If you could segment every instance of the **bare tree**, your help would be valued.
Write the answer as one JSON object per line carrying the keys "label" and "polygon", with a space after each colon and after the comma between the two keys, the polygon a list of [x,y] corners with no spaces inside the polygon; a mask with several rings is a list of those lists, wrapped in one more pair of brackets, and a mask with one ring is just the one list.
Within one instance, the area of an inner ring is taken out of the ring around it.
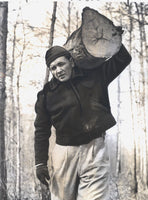
{"label": "bare tree", "polygon": [[68,5],[68,38],[70,36],[71,30],[71,2],[69,0]]}
{"label": "bare tree", "polygon": [[[21,164],[22,166],[21,159],[21,147],[22,149],[21,141],[22,139],[21,134],[22,130],[21,125],[21,115],[20,98],[20,82],[22,67],[24,54],[26,46],[25,37],[25,33],[23,20],[21,26],[22,24],[23,36],[23,40],[22,49],[20,53],[20,61],[18,71],[16,84],[17,86],[17,95],[16,93],[17,99],[16,97],[17,101],[16,117],[17,119],[17,131],[16,129],[17,137],[17,149],[16,153],[17,157],[17,177],[16,182],[17,198],[20,199],[21,199],[21,181],[22,175],[21,170],[22,172]],[[20,13],[21,12],[21,8],[20,7],[19,11],[20,9]],[[21,13],[20,14],[21,16]]]}
{"label": "bare tree", "polygon": [[5,107],[5,81],[6,63],[6,48],[7,30],[7,19],[8,7],[8,3],[6,2],[0,2],[0,43],[0,199],[6,200],[7,198],[6,176],[6,169],[5,150],[5,132],[4,128],[5,114],[4,115]]}
{"label": "bare tree", "polygon": [[[53,43],[54,33],[54,28],[55,24],[56,16],[57,3],[55,0],[53,7],[53,11],[52,15],[51,24],[49,38],[49,47],[51,47]],[[49,70],[50,69],[46,68],[46,76],[45,77],[44,84],[48,81],[49,77]]]}
{"label": "bare tree", "polygon": [[147,84],[145,66],[145,55],[147,55],[147,47],[146,49],[147,43],[145,29],[144,9],[144,5],[142,2],[138,4],[135,2],[136,11],[138,22],[139,29],[140,47],[139,55],[140,65],[140,72],[139,91],[140,97],[139,95],[140,103],[140,111],[139,109],[140,116],[142,119],[141,123],[142,127],[142,133],[141,133],[144,139],[144,145],[143,145],[139,148],[141,149],[140,166],[140,174],[138,174],[139,179],[143,182],[143,186],[146,187],[148,178],[148,167],[147,169],[148,160],[147,153],[148,155],[147,145],[148,145],[147,141],[146,122],[146,100],[147,88]]}
{"label": "bare tree", "polygon": [[[132,127],[133,143],[134,148],[133,157],[133,162],[134,160],[133,167],[133,183],[134,193],[137,193],[137,176],[136,172],[137,168],[137,158],[136,151],[137,153],[136,149],[135,130],[134,122],[135,123],[134,113],[134,109],[133,105],[134,99],[132,84],[133,79],[132,78],[132,71],[131,66],[130,64],[128,68],[129,76],[129,88],[130,96],[131,112]],[[133,5],[128,0],[127,5],[127,13],[129,17],[129,51],[131,54],[132,50],[132,40],[133,34],[132,36],[133,30],[133,26],[132,9]]]}

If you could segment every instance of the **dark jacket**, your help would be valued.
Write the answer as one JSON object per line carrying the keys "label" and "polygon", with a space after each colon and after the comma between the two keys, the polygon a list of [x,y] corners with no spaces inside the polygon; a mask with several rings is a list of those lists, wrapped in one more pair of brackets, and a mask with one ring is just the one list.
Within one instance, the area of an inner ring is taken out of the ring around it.
{"label": "dark jacket", "polygon": [[36,164],[41,163],[46,163],[48,159],[49,138],[51,134],[51,126],[53,125],[56,130],[56,143],[62,145],[78,145],[85,144],[89,142],[93,139],[102,136],[102,133],[117,123],[111,113],[109,100],[108,93],[108,86],[110,82],[116,78],[131,61],[131,57],[123,45],[119,51],[119,52],[101,66],[95,69],[91,70],[83,70],[76,67],[73,68],[72,78],[65,82],[60,82],[54,78],[44,86],[44,89],[38,93],[37,101],[35,106],[35,110],[37,114],[35,122],[35,154]]}

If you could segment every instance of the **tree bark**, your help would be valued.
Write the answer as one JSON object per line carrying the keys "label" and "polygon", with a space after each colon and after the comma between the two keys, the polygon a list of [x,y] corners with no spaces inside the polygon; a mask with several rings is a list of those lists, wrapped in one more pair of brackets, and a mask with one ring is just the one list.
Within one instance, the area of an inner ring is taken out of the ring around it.
{"label": "tree bark", "polygon": [[[53,7],[53,12],[51,22],[50,34],[49,43],[49,49],[51,47],[53,43],[54,33],[54,29],[56,18],[56,11],[57,7],[57,3],[55,0]],[[44,83],[45,85],[48,81],[49,77],[49,71],[48,66],[46,69],[46,73]]]}
{"label": "tree bark", "polygon": [[6,2],[0,2],[0,199],[6,200],[7,198],[7,194],[6,177],[7,179],[6,170],[5,149],[5,129],[4,131],[5,122],[4,124],[5,118],[5,113],[4,115],[5,109],[5,97],[6,99],[5,92],[5,81],[6,63],[6,49],[7,31],[7,21],[8,7],[8,3]]}
{"label": "tree bark", "polygon": [[69,0],[68,5],[68,38],[70,36],[71,30],[71,2]]}
{"label": "tree bark", "polygon": [[16,114],[17,128],[16,126],[17,142],[17,147],[16,151],[17,157],[17,173],[16,186],[17,198],[20,199],[22,198],[22,194],[21,193],[22,189],[21,182],[22,176],[21,171],[22,169],[21,164],[22,166],[21,153],[21,147],[22,149],[21,143],[22,139],[21,135],[22,130],[21,125],[21,114],[20,97],[20,80],[21,76],[22,68],[24,53],[26,47],[25,36],[24,25],[22,21],[23,35],[23,42],[22,51],[20,53],[20,62],[17,76],[17,80],[16,85],[17,85],[16,98],[17,103],[16,101],[17,107]]}
{"label": "tree bark", "polygon": [[[133,178],[134,188],[134,192],[137,193],[137,164],[138,164],[137,161],[137,150],[136,139],[135,130],[134,126],[135,128],[134,122],[135,124],[134,112],[134,108],[133,104],[134,100],[133,100],[134,98],[132,88],[132,74],[131,65],[129,65],[129,85],[130,89],[131,109],[132,126],[133,142],[134,149],[133,154],[133,162],[134,160],[133,167]],[[132,39],[133,25],[133,21],[132,17],[129,16],[132,16],[132,4],[129,4],[128,2],[128,6],[129,22],[129,50],[131,54],[132,48]]]}
{"label": "tree bark", "polygon": [[138,174],[139,179],[143,184],[143,189],[145,190],[147,187],[147,181],[148,177],[147,166],[148,161],[147,154],[147,142],[146,123],[146,99],[147,89],[146,85],[147,81],[146,80],[146,76],[144,66],[144,56],[146,53],[145,44],[146,40],[144,26],[144,22],[143,11],[144,13],[143,3],[139,3],[138,5],[135,1],[136,12],[137,10],[138,22],[139,28],[140,46],[140,51],[139,55],[140,65],[140,73],[139,90],[140,96],[139,96],[141,104],[140,103],[139,115],[140,113],[140,118],[142,118],[142,120],[140,120],[139,119],[142,130],[141,131],[141,136],[140,140],[142,141],[142,140],[144,141],[141,146],[140,149],[141,150],[140,154],[140,174]]}
{"label": "tree bark", "polygon": [[[56,18],[57,2],[55,1],[53,5],[53,10],[51,22],[50,34],[49,45],[49,49],[53,44],[54,34],[54,30]],[[51,199],[49,190],[47,190],[47,188],[42,184],[41,184],[42,200],[49,200]],[[45,85],[48,81],[49,77],[49,69],[47,66],[46,71],[46,73],[44,83]]]}

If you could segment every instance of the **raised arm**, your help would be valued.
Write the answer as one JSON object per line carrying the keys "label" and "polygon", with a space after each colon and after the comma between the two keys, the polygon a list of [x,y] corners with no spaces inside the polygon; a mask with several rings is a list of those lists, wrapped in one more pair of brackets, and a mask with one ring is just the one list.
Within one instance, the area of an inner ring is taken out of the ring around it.
{"label": "raised arm", "polygon": [[117,77],[126,67],[131,61],[131,56],[126,49],[123,44],[122,45],[118,53],[115,54],[115,55],[102,65],[102,68],[104,79],[107,85]]}

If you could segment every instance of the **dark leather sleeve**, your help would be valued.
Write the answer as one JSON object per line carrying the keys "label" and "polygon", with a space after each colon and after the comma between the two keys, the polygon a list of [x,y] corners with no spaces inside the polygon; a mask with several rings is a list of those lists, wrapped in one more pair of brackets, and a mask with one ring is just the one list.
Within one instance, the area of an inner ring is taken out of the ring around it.
{"label": "dark leather sleeve", "polygon": [[34,145],[35,149],[35,164],[37,164],[42,163],[47,164],[48,156],[49,142],[49,138],[51,134],[51,123],[49,114],[47,112],[45,104],[45,96],[43,92],[44,91],[42,91],[38,93],[37,101],[35,105],[36,118],[34,123],[35,129],[35,141]]}
{"label": "dark leather sleeve", "polygon": [[107,85],[117,77],[126,67],[131,61],[131,56],[126,49],[123,44],[122,45],[118,53],[115,54],[115,55],[102,65],[102,69],[104,77],[104,79]]}

